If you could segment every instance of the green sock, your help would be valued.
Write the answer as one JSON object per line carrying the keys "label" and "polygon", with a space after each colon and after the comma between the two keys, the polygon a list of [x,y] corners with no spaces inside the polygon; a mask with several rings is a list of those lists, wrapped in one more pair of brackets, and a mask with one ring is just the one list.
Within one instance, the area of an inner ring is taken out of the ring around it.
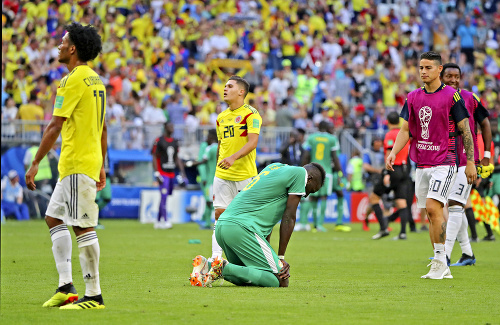
{"label": "green sock", "polygon": [[317,201],[313,201],[312,203],[311,201],[312,206],[313,222],[314,226],[316,227],[318,224],[318,214],[317,216],[318,206]]}
{"label": "green sock", "polygon": [[300,204],[301,204],[300,211],[300,218],[299,222],[304,225],[305,225],[309,222],[308,221],[307,217],[311,207],[310,201],[306,200],[302,200]]}
{"label": "green sock", "polygon": [[96,201],[96,203],[98,207],[99,210],[101,210],[105,207],[106,207],[109,202],[103,199],[100,199]]}
{"label": "green sock", "polygon": [[224,279],[236,285],[248,285],[264,287],[279,287],[279,281],[275,275],[270,272],[248,267],[228,263],[224,268],[222,274],[224,277]]}
{"label": "green sock", "polygon": [[202,217],[202,222],[206,225],[210,225],[211,220],[210,219],[212,211],[212,209],[206,205],[204,213]]}
{"label": "green sock", "polygon": [[327,203],[326,199],[322,199],[320,203],[320,216],[319,214],[317,221],[318,219],[318,226],[322,226],[324,221],[326,209]]}
{"label": "green sock", "polygon": [[338,225],[342,225],[343,224],[344,206],[344,199],[343,197],[339,197],[338,199],[337,210],[338,213],[337,220],[336,224]]}

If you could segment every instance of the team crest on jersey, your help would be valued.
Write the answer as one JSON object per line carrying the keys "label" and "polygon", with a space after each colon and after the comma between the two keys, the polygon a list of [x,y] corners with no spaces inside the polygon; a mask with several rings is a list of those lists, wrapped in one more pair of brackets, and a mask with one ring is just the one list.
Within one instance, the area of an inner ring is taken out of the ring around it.
{"label": "team crest on jersey", "polygon": [[422,131],[421,136],[423,139],[427,140],[429,137],[429,124],[431,120],[432,116],[432,111],[430,107],[426,106],[423,106],[419,111],[419,117]]}
{"label": "team crest on jersey", "polygon": [[237,116],[235,119],[235,123],[240,123],[242,118],[241,116]]}

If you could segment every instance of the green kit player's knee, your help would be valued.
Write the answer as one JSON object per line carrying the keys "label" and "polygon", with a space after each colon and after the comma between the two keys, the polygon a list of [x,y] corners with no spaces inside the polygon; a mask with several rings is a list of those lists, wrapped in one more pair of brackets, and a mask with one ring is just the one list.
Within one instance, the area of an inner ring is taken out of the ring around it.
{"label": "green kit player's knee", "polygon": [[236,265],[228,263],[224,268],[223,273],[224,279],[236,285],[250,286],[271,287],[279,287],[279,281],[275,274],[270,272],[248,267]]}

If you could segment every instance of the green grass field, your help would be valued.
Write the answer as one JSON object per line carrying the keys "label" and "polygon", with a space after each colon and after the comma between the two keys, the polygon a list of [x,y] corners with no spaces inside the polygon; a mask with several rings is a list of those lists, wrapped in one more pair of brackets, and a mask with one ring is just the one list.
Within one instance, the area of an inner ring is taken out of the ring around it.
{"label": "green grass field", "polygon": [[[352,233],[335,233],[332,225],[327,225],[328,233],[294,233],[285,257],[291,266],[290,288],[250,288],[236,287],[226,282],[222,287],[204,288],[189,286],[188,276],[192,269],[191,259],[198,254],[211,255],[211,231],[200,231],[195,224],[175,225],[173,230],[154,230],[152,225],[142,225],[135,221],[119,221],[103,220],[106,229],[98,231],[101,250],[100,276],[106,310],[68,311],[42,308],[42,303],[52,295],[57,285],[57,274],[52,256],[50,236],[43,221],[17,222],[11,221],[1,226],[1,324],[210,324],[214,323],[275,324],[500,324],[500,242],[472,243],[478,262],[476,266],[451,268],[454,279],[436,280],[424,280],[419,277],[427,272],[428,257],[433,255],[427,233],[410,233],[408,241],[391,241],[392,236],[375,242],[369,238],[377,231],[374,224],[370,233],[361,231],[361,225],[355,225]],[[85,291],[78,256],[78,250],[74,241],[73,248],[73,267],[74,283],[81,296]],[[460,248],[457,243],[451,260],[455,262],[460,257]],[[278,233],[275,229],[272,244],[277,247]],[[188,244],[188,239],[200,239],[202,244]],[[484,235],[480,225],[480,235]]]}

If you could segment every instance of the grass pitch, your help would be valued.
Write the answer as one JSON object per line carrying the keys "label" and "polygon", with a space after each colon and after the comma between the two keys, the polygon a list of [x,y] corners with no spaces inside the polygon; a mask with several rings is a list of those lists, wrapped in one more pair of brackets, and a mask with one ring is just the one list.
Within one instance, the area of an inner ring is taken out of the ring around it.
{"label": "grass pitch", "polygon": [[[142,225],[135,221],[103,220],[105,230],[98,230],[101,253],[100,271],[101,283],[106,310],[69,311],[42,308],[42,304],[54,293],[58,280],[52,254],[49,233],[44,221],[17,222],[11,221],[1,227],[1,309],[0,322],[4,324],[223,324],[232,322],[245,324],[500,324],[500,242],[472,243],[478,261],[476,266],[451,268],[454,279],[436,280],[419,279],[427,270],[428,258],[433,254],[427,233],[408,234],[408,241],[393,241],[389,239],[398,233],[393,231],[392,236],[376,241],[370,239],[377,227],[373,224],[371,233],[361,231],[361,225],[354,225],[352,233],[336,233],[330,224],[327,233],[293,233],[285,258],[291,265],[290,288],[260,288],[236,287],[226,282],[222,287],[205,288],[191,287],[187,278],[192,269],[191,259],[198,254],[209,256],[211,251],[211,231],[202,231],[194,224],[177,225],[171,230],[154,230],[152,225]],[[85,291],[79,262],[77,246],[73,237],[73,269],[74,283],[81,297]],[[460,258],[460,248],[457,242],[452,257],[452,263]],[[272,240],[276,249],[279,233],[276,227]],[[202,244],[188,244],[189,239],[200,239]],[[482,226],[478,226],[480,237],[484,236]]]}

